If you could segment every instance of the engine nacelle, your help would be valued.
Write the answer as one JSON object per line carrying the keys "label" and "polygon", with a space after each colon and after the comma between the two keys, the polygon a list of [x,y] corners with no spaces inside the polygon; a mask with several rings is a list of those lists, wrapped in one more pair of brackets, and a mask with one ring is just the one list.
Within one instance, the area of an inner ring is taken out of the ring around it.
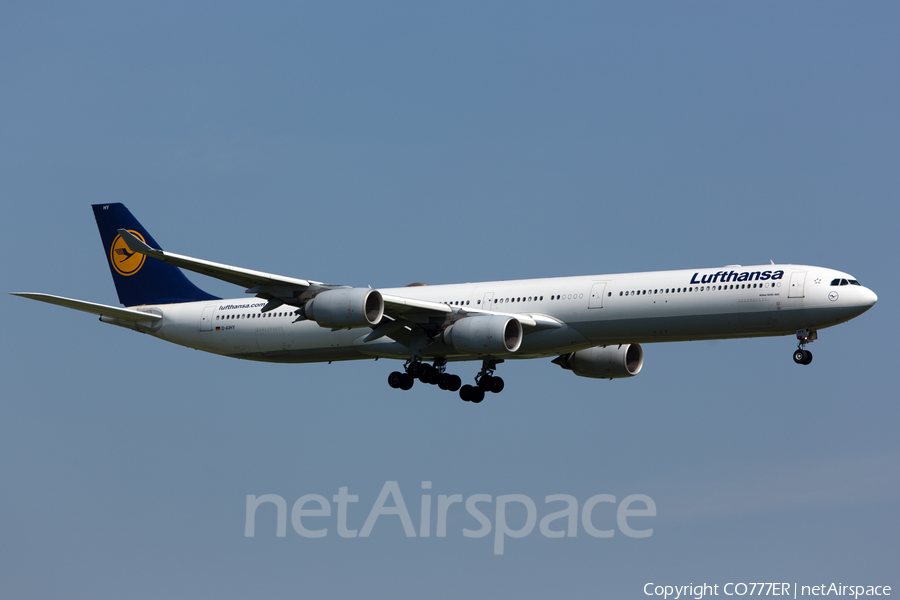
{"label": "engine nacelle", "polygon": [[304,305],[302,314],[322,327],[337,329],[372,327],[380,323],[384,312],[384,302],[380,293],[375,290],[364,288],[340,288],[321,292]]}
{"label": "engine nacelle", "polygon": [[579,351],[558,357],[552,362],[572,371],[576,376],[607,379],[635,376],[640,372],[643,362],[643,352],[640,344],[626,344],[615,346],[601,346]]}
{"label": "engine nacelle", "polygon": [[522,324],[516,319],[511,317],[496,315],[481,315],[460,319],[443,332],[443,339],[449,345],[462,352],[478,355],[500,355],[513,353],[517,351],[521,345],[523,334]]}

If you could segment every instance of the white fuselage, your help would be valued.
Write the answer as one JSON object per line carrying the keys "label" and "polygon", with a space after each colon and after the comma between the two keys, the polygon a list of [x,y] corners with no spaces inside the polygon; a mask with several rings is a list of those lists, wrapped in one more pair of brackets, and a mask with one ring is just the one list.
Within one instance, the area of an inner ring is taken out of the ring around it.
{"label": "white fuselage", "polygon": [[[528,358],[555,356],[600,345],[787,335],[802,329],[816,330],[845,322],[870,308],[877,299],[874,293],[854,281],[848,274],[824,268],[796,265],[755,266],[491,282],[378,289],[381,293],[449,304],[454,310],[549,316],[558,322],[556,328],[526,328],[520,349],[504,358]],[[333,331],[310,320],[295,322],[294,307],[286,306],[262,314],[266,302],[255,297],[212,301],[133,307],[163,316],[150,328],[103,317],[103,321],[137,329],[176,344],[237,358],[275,362],[312,362],[374,358],[410,358],[410,349],[387,336],[364,342],[371,329],[362,328]],[[422,350],[421,358],[472,359],[443,344],[435,344]]]}

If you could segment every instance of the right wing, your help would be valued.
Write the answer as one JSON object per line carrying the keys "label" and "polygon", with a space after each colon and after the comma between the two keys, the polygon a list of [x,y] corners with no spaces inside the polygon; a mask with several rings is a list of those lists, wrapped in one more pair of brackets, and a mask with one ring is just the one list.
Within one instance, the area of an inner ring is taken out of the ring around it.
{"label": "right wing", "polygon": [[152,248],[125,229],[119,229],[118,233],[131,251],[146,255],[181,268],[218,279],[247,288],[250,293],[254,292],[252,288],[265,287],[287,288],[304,292],[307,288],[324,285],[318,282],[281,276],[222,264],[180,255],[158,249]]}

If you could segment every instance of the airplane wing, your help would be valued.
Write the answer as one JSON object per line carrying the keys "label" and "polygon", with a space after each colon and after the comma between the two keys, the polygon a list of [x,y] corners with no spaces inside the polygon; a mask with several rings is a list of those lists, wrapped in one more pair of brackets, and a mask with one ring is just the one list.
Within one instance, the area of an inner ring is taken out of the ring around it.
{"label": "airplane wing", "polygon": [[126,309],[41,293],[12,293],[10,294],[89,313],[113,318],[125,321],[138,322],[156,321],[162,318],[158,315],[131,309]]}
{"label": "airplane wing", "polygon": [[[168,263],[181,268],[245,287],[246,291],[271,300],[262,311],[266,312],[284,303],[297,305],[296,301],[284,302],[290,299],[308,298],[320,291],[334,287],[318,282],[281,276],[207,261],[152,248],[125,229],[119,229],[118,232],[130,250]],[[506,313],[476,309],[452,307],[444,303],[415,299],[389,294],[382,294],[385,315],[408,325],[427,322],[434,317],[447,317],[451,313],[505,315],[518,319],[524,327],[535,329],[557,328],[561,326],[560,322],[552,317],[521,313]],[[392,334],[383,332],[398,329],[397,325],[385,324],[374,338]],[[307,290],[314,293],[306,295]]]}
{"label": "airplane wing", "polygon": [[[306,290],[317,291],[333,287],[319,282],[293,278],[241,268],[189,257],[153,248],[149,246],[125,229],[117,230],[130,250],[168,263],[181,268],[245,287],[248,293],[254,293],[266,298],[299,298]],[[386,313],[391,316],[406,317],[416,314],[425,314],[429,316],[447,315],[453,310],[447,305],[442,303],[418,300],[389,295],[383,295]]]}
{"label": "airplane wing", "polygon": [[252,292],[253,288],[262,287],[288,288],[292,290],[303,291],[311,287],[324,285],[318,282],[281,276],[222,264],[180,255],[158,249],[152,248],[125,229],[117,229],[130,250],[162,261],[187,270],[205,275],[247,288]]}
{"label": "airplane wing", "polygon": [[385,304],[385,312],[390,315],[395,316],[399,316],[420,313],[431,313],[436,316],[449,314],[454,311],[449,305],[437,302],[413,299],[400,296],[385,294],[381,294]]}

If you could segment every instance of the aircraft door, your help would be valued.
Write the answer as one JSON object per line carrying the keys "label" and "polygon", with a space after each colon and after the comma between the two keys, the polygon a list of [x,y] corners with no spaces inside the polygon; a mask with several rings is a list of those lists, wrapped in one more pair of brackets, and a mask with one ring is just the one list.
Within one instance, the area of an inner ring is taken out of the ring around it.
{"label": "aircraft door", "polygon": [[212,329],[213,314],[215,310],[216,306],[215,305],[205,306],[202,312],[200,323],[200,331],[211,331]]}
{"label": "aircraft door", "polygon": [[800,271],[791,273],[790,287],[788,297],[789,298],[804,298],[804,292],[806,272]]}
{"label": "aircraft door", "polygon": [[603,308],[603,299],[607,282],[595,282],[591,290],[589,301],[588,308]]}
{"label": "aircraft door", "polygon": [[492,310],[494,292],[489,292],[484,295],[483,302],[481,308],[484,310]]}

